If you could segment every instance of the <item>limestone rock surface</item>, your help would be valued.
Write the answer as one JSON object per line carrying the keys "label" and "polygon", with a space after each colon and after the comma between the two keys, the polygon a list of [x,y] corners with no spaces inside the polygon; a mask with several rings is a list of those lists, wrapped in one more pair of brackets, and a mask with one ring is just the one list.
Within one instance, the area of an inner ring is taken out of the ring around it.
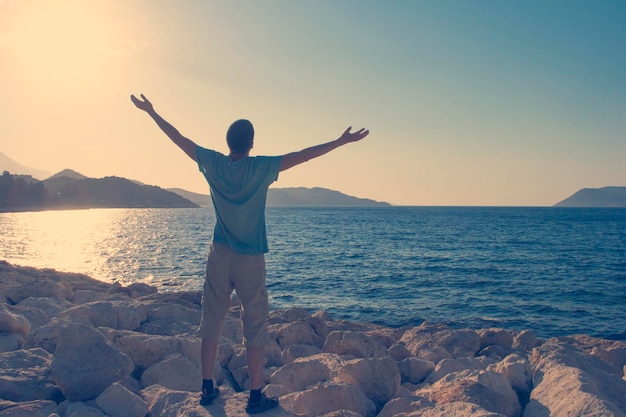
{"label": "limestone rock surface", "polygon": [[[626,417],[626,343],[580,335],[540,340],[531,330],[487,329],[453,329],[443,324],[425,323],[399,328],[333,319],[327,311],[313,312],[295,307],[271,312],[264,373],[267,394],[278,396],[281,406],[264,414],[269,417],[590,417]],[[103,283],[83,275],[15,266],[0,260],[0,417],[246,417],[248,374],[240,317],[235,296],[219,341],[217,359],[213,367],[214,380],[221,392],[212,405],[200,406],[200,339],[195,332],[201,315],[201,291],[162,293],[145,284],[120,285]]]}

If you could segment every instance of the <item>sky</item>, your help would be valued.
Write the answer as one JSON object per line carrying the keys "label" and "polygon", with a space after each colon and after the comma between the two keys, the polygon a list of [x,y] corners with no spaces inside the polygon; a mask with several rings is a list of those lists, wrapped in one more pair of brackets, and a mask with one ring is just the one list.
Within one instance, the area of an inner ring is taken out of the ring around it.
{"label": "sky", "polygon": [[323,187],[396,205],[471,206],[550,206],[585,187],[626,186],[626,1],[399,0],[389,1],[355,0],[0,0],[0,151],[21,164],[53,173],[69,168],[93,178],[115,175],[166,188],[176,187],[208,195],[208,185],[194,162],[172,144],[147,115],[134,107],[128,96],[143,93],[152,101],[158,113],[198,144],[228,154],[224,133],[232,121],[245,117],[255,123],[254,155],[281,155],[335,139],[349,126],[371,130],[367,138],[281,173],[274,187]]}

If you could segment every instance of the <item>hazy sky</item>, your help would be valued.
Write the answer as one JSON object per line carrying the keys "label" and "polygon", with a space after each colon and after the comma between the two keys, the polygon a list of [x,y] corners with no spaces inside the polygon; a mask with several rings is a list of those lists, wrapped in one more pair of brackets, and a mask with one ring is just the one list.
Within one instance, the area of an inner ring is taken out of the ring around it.
{"label": "hazy sky", "polygon": [[256,126],[254,154],[282,154],[337,138],[347,126],[370,128],[370,137],[283,173],[274,187],[317,186],[401,205],[551,205],[582,188],[626,184],[626,2],[621,0],[504,1],[434,0],[389,1],[349,0],[188,1],[159,0],[0,0],[0,150],[21,164],[55,173],[67,167],[91,177],[120,176],[167,188],[176,187],[208,194],[208,186],[193,161],[168,140],[150,119],[131,104],[129,94],[145,93],[159,113],[197,143],[226,153],[225,132],[232,120],[248,117]]}

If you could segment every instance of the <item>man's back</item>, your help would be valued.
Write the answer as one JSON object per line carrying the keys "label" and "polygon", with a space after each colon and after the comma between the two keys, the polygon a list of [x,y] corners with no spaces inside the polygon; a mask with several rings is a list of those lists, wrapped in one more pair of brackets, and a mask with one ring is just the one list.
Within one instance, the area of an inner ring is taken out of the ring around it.
{"label": "man's back", "polygon": [[196,150],[196,158],[200,169],[209,183],[217,220],[213,240],[216,243],[229,245],[236,253],[251,254],[265,253],[268,251],[265,222],[265,207],[267,191],[271,183],[277,180],[280,167],[281,157],[269,157],[263,156],[242,158],[235,161],[230,157],[214,151],[198,146]]}

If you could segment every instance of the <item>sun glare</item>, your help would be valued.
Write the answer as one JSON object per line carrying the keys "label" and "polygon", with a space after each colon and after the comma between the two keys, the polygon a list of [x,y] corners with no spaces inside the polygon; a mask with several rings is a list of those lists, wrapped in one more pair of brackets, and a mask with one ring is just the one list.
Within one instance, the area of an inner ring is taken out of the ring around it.
{"label": "sun glare", "polygon": [[78,83],[90,81],[95,73],[101,69],[106,52],[107,38],[106,26],[95,9],[90,8],[91,2],[67,1],[45,1],[47,2],[27,3],[30,7],[25,6],[16,17],[13,44],[18,59],[25,73],[39,81],[60,85],[71,83]]}

